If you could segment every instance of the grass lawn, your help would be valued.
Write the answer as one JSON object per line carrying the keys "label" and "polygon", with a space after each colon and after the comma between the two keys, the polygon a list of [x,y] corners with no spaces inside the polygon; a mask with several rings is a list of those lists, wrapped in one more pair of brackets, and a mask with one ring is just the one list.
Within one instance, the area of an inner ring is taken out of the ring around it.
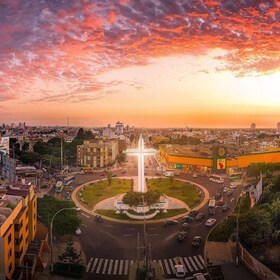
{"label": "grass lawn", "polygon": [[176,198],[186,203],[191,208],[198,204],[202,199],[204,194],[200,189],[193,185],[187,182],[180,181],[175,179],[174,180],[171,186],[171,180],[168,178],[160,178],[158,179],[149,179],[148,181],[148,185],[151,190],[159,190],[159,192],[168,196]]}
{"label": "grass lawn", "polygon": [[[153,219],[149,219],[149,220],[153,220],[164,219],[178,215],[186,212],[186,209],[182,208],[183,209],[169,209],[167,213],[160,213],[156,215]],[[115,210],[97,210],[96,212],[102,215],[113,218],[123,220],[131,220],[135,221],[135,219],[132,219],[127,216],[128,215],[122,214],[117,214],[116,215]]]}
{"label": "grass lawn", "polygon": [[109,185],[107,180],[103,180],[95,182],[83,188],[82,195],[80,198],[83,199],[87,207],[91,209],[99,202],[105,199],[116,196],[116,195],[128,192],[131,188],[131,180],[129,179],[113,179],[110,186]]}

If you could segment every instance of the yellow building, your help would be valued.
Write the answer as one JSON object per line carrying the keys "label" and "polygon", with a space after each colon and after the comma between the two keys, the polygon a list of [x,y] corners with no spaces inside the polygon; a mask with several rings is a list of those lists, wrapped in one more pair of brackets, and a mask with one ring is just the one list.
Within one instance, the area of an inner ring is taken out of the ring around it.
{"label": "yellow building", "polygon": [[227,158],[227,148],[223,146],[214,146],[210,148],[202,150],[196,151],[195,150],[189,151],[177,145],[160,145],[160,153],[161,161],[165,163],[168,168],[185,170],[188,169],[203,169],[208,170],[225,172],[228,168],[235,168],[239,169],[248,167],[252,163],[275,163],[280,162],[280,150],[268,151],[263,151],[258,153],[254,153],[242,155],[239,155],[234,158]]}
{"label": "yellow building", "polygon": [[31,241],[33,241],[37,230],[37,198],[35,195],[33,185],[23,186],[15,186],[8,188],[4,188],[0,190],[0,279],[11,279],[16,267],[23,264],[23,259]]}

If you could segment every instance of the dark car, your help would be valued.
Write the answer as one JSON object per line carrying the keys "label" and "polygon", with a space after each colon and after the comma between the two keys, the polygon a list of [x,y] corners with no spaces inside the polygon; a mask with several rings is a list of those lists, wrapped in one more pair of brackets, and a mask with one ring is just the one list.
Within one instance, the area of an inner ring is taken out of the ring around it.
{"label": "dark car", "polygon": [[189,214],[190,217],[196,217],[196,216],[199,212],[196,210],[191,210]]}
{"label": "dark car", "polygon": [[205,216],[205,214],[201,212],[197,214],[195,218],[198,222],[199,221],[202,220]]}
{"label": "dark car", "polygon": [[185,223],[182,224],[181,229],[183,231],[185,231],[190,228],[190,225],[189,224],[185,222]]}
{"label": "dark car", "polygon": [[196,236],[193,238],[192,245],[194,247],[199,247],[201,243],[202,239],[200,236]]}
{"label": "dark car", "polygon": [[189,223],[193,221],[195,219],[193,217],[189,216],[186,216],[182,217],[182,223]]}
{"label": "dark car", "polygon": [[45,189],[49,188],[49,185],[47,184],[45,184],[40,187],[41,189]]}
{"label": "dark car", "polygon": [[122,173],[120,174],[125,174],[127,172],[124,170],[120,172]]}
{"label": "dark car", "polygon": [[233,193],[230,189],[228,192],[227,190],[227,196],[229,196],[233,195]]}
{"label": "dark car", "polygon": [[166,220],[165,222],[164,220],[164,225],[165,227],[178,225],[178,221],[176,220]]}
{"label": "dark car", "polygon": [[186,231],[183,231],[179,232],[179,233],[177,237],[177,240],[180,241],[184,241],[185,240],[187,236],[187,232]]}

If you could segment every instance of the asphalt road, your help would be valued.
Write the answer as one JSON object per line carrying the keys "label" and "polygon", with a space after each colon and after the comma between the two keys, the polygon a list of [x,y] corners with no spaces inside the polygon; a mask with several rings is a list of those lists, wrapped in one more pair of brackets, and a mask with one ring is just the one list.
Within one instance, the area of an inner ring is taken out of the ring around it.
{"label": "asphalt road", "polygon": [[[128,224],[116,223],[108,221],[100,222],[96,222],[94,218],[85,213],[81,212],[82,225],[81,226],[82,234],[79,238],[83,250],[87,259],[87,271],[85,279],[102,279],[126,279],[127,267],[130,262],[137,260],[137,245],[143,246],[143,234],[144,226],[137,224]],[[156,260],[162,265],[165,276],[170,278],[174,277],[174,266],[177,260],[176,258],[180,256],[188,272],[190,278],[194,272],[200,272],[206,273],[202,258],[204,254],[203,248],[204,242],[211,228],[205,226],[205,221],[209,218],[208,209],[206,204],[200,211],[206,214],[202,221],[192,221],[187,237],[183,242],[177,242],[177,237],[181,223],[179,219],[179,226],[164,227],[162,222],[160,223],[146,224],[146,231],[148,235],[148,239],[151,244],[151,259]],[[210,181],[208,177],[200,177],[194,178],[189,174],[180,174],[178,178],[192,181],[202,185],[207,188],[211,196],[215,195],[217,191],[221,192],[225,200],[232,210],[241,191],[241,186],[235,189],[232,196],[228,197],[222,190],[222,184],[220,184]],[[99,173],[88,175],[89,174],[80,175],[76,175],[76,185],[102,178]],[[231,209],[223,212],[220,207],[216,207],[214,218],[219,222],[229,214]],[[191,245],[192,238],[197,235],[202,236],[203,244],[198,248],[193,248]],[[121,171],[114,172],[119,176],[135,176],[137,173],[137,169],[131,168],[125,174],[121,174]],[[147,171],[151,173],[156,172],[154,167]],[[140,260],[143,256],[143,250],[140,248]],[[225,185],[229,185],[228,181]],[[140,242],[138,244],[138,237]]]}

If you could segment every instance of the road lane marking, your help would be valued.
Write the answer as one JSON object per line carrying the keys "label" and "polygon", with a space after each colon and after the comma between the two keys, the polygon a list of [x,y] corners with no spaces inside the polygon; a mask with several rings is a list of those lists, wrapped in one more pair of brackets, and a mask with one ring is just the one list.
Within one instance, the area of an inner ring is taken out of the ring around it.
{"label": "road lane marking", "polygon": [[193,257],[196,262],[198,265],[200,269],[204,269],[204,268],[203,264],[202,266],[198,258],[196,257],[198,256],[195,256]]}
{"label": "road lane marking", "polygon": [[91,271],[92,274],[98,262],[99,258],[96,258],[94,261]]}
{"label": "road lane marking", "polygon": [[172,259],[168,259],[170,264],[170,269],[171,267],[172,273],[176,274],[174,273],[176,273],[175,268],[173,262],[173,260]]}
{"label": "road lane marking", "polygon": [[171,274],[171,271],[170,271],[167,259],[162,260],[164,261],[165,267],[167,274]]}
{"label": "road lane marking", "polygon": [[192,265],[195,270],[199,270],[192,258],[193,257],[188,257],[188,258],[190,261]]}
{"label": "road lane marking", "polygon": [[127,275],[128,273],[129,261],[127,260],[125,260],[125,264],[124,275]]}
{"label": "road lane marking", "polygon": [[119,273],[119,275],[122,275],[123,265],[123,260],[120,260]]}
{"label": "road lane marking", "polygon": [[109,263],[109,266],[107,274],[111,274],[112,269],[113,265],[113,260],[111,259]]}
{"label": "road lane marking", "polygon": [[81,226],[85,227],[89,227],[87,225],[83,224],[81,224]]}
{"label": "road lane marking", "polygon": [[107,266],[109,260],[107,259],[105,259],[104,266],[102,272],[102,274],[105,274]]}
{"label": "road lane marking", "polygon": [[155,234],[157,233],[153,234],[148,234],[148,236],[158,236],[160,234]]}
{"label": "road lane marking", "polygon": [[96,270],[97,275],[98,274],[101,268],[103,261],[103,259],[100,259],[98,266]]}
{"label": "road lane marking", "polygon": [[90,258],[89,262],[88,263],[86,268],[86,272],[88,272],[93,260],[93,258]]}
{"label": "road lane marking", "polygon": [[110,225],[106,225],[106,227],[113,228],[115,226]]}
{"label": "road lane marking", "polygon": [[91,218],[89,215],[85,214],[82,212],[80,214],[88,218]]}
{"label": "road lane marking", "polygon": [[184,257],[184,260],[190,272],[194,271],[193,270],[193,269],[190,264],[187,258],[188,257]]}
{"label": "road lane marking", "polygon": [[198,257],[203,265],[205,269],[205,263],[203,258],[200,254]]}
{"label": "road lane marking", "polygon": [[134,235],[130,234],[123,234],[123,236],[128,237],[132,237]]}
{"label": "road lane marking", "polygon": [[113,271],[113,275],[116,275],[117,273],[118,264],[119,260],[115,260],[114,270]]}

